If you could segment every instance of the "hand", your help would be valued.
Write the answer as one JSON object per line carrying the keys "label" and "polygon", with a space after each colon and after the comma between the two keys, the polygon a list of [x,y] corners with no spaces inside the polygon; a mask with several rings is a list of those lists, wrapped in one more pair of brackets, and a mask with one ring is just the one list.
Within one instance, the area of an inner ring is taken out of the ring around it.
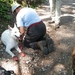
{"label": "hand", "polygon": [[19,38],[19,42],[22,42],[22,38]]}

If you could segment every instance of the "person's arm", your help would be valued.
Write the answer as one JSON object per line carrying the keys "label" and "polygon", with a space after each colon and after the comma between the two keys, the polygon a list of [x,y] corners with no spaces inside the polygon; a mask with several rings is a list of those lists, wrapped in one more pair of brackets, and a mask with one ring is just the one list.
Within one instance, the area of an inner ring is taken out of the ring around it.
{"label": "person's arm", "polygon": [[18,45],[21,50],[23,49],[23,44],[22,44],[25,31],[24,27],[22,25],[21,27],[20,25],[19,30],[21,34],[21,36],[20,36]]}
{"label": "person's arm", "polygon": [[20,38],[21,38],[22,41],[25,33],[25,28],[22,26],[20,26],[19,29],[21,34]]}

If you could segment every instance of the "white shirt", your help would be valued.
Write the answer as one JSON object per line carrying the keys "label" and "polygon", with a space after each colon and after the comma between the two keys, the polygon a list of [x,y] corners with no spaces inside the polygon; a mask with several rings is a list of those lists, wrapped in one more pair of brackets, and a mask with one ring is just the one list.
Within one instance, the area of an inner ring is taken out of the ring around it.
{"label": "white shirt", "polygon": [[25,8],[25,7],[21,9],[18,13],[16,17],[17,26],[20,27],[21,26],[25,26],[27,28],[32,24],[37,22],[41,21],[41,20],[35,10],[31,8]]}

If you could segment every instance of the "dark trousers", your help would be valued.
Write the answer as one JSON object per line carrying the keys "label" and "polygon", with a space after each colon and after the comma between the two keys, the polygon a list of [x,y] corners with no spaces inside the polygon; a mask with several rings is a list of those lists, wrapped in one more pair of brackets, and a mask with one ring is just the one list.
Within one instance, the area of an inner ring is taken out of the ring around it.
{"label": "dark trousers", "polygon": [[25,47],[30,47],[35,49],[37,46],[36,42],[37,43],[39,41],[43,40],[44,38],[45,33],[46,35],[46,27],[44,23],[42,21],[41,23],[33,26],[29,28],[28,29],[25,37],[24,44]]}

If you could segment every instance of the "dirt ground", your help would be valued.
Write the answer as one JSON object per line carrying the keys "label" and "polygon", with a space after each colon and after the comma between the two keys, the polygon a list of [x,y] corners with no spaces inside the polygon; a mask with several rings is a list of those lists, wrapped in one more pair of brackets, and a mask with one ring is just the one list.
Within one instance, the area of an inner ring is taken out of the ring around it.
{"label": "dirt ground", "polygon": [[75,0],[62,0],[62,4],[61,11],[62,11],[60,20],[61,20],[60,26],[61,27],[55,30],[54,29],[54,25],[55,25],[54,23],[50,23],[50,19],[49,4],[47,3],[46,5],[42,5],[42,7],[37,8],[37,11],[40,16],[40,17],[43,21],[45,24],[47,28],[47,32],[54,42],[54,48],[55,50],[51,53],[50,54],[45,56],[45,54],[44,56],[40,50],[34,50],[30,48],[28,49],[29,48],[24,48],[23,51],[24,52],[26,53],[25,57],[21,57],[18,53],[17,51],[13,50],[13,51],[17,56],[18,54],[19,60],[19,62],[13,61],[13,60],[10,55],[8,55],[5,51],[5,45],[4,47],[1,43],[0,48],[0,65],[4,67],[7,70],[14,70],[14,72],[18,75],[72,75],[72,62],[71,55],[72,49],[75,44]]}

